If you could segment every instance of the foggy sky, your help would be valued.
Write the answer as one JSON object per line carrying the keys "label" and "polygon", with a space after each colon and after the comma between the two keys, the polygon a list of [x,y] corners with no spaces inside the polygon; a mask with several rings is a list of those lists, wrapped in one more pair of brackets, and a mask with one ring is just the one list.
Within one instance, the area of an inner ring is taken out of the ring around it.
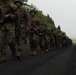
{"label": "foggy sky", "polygon": [[59,24],[61,26],[61,30],[66,32],[67,35],[71,38],[76,38],[76,0],[28,0],[28,4],[32,4],[31,3],[35,5],[39,10],[42,10],[45,15],[49,14],[52,19],[54,20],[56,28]]}

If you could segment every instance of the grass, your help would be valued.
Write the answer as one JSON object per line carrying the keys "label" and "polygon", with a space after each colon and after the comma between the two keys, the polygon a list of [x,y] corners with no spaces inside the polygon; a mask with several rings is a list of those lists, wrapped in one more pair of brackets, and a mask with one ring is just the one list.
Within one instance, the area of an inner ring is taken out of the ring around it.
{"label": "grass", "polygon": [[74,39],[72,40],[73,44],[75,44],[76,46],[76,40]]}

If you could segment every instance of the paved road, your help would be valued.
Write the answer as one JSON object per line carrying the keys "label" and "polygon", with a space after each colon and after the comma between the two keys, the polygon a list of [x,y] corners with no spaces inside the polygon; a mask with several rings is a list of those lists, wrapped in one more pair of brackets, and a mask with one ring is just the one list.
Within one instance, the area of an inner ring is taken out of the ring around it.
{"label": "paved road", "polygon": [[76,75],[76,46],[72,46],[68,48],[65,48],[57,50],[51,51],[47,53],[42,55],[41,53],[40,55],[40,51],[38,51],[38,55],[36,57],[30,56],[29,55],[29,48],[26,48],[24,51],[24,58],[23,58],[20,60],[14,60],[16,61],[11,60],[11,52],[10,50],[7,54],[7,63],[1,64],[0,65],[0,75]]}

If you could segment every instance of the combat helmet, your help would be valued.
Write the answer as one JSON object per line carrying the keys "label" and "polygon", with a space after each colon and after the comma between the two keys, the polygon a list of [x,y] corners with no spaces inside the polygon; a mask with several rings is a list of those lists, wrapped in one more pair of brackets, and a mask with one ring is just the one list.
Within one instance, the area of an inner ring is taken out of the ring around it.
{"label": "combat helmet", "polygon": [[37,13],[35,9],[32,9],[30,12],[30,13],[34,12],[36,14]]}
{"label": "combat helmet", "polygon": [[22,5],[23,4],[22,0],[15,0],[14,3],[14,4],[19,3]]}

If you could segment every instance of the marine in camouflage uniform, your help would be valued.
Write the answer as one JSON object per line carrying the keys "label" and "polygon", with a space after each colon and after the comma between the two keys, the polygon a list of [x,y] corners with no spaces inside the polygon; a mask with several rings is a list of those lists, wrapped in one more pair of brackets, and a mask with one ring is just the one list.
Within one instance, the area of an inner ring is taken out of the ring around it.
{"label": "marine in camouflage uniform", "polygon": [[17,13],[18,18],[16,26],[16,43],[17,57],[20,59],[22,56],[22,48],[25,46],[23,45],[27,43],[27,28],[31,27],[30,26],[30,22],[29,18],[30,20],[28,12],[25,8],[22,7],[23,2],[22,4],[21,0],[17,0],[14,2],[17,7],[18,8]]}
{"label": "marine in camouflage uniform", "polygon": [[50,48],[51,38],[51,32],[49,28],[46,28],[47,33],[46,36],[46,47],[45,52],[48,52]]}
{"label": "marine in camouflage uniform", "polygon": [[55,29],[51,29],[51,43],[50,47],[54,50],[56,47],[56,38]]}
{"label": "marine in camouflage uniform", "polygon": [[57,31],[56,29],[54,34],[56,35],[54,35],[55,39],[55,48],[58,49],[59,48],[60,40],[59,33]]}
{"label": "marine in camouflage uniform", "polygon": [[3,18],[2,16],[1,21],[2,19],[0,26],[0,45],[1,49],[0,47],[1,51],[1,56],[0,60],[1,62],[5,62],[6,60],[6,50],[8,45],[12,51],[12,58],[15,58],[16,51],[15,46],[15,26],[16,14],[15,16],[16,7],[12,2],[12,0],[0,0],[4,3],[3,4],[0,8]]}
{"label": "marine in camouflage uniform", "polygon": [[42,25],[38,28],[39,41],[39,46],[41,50],[41,53],[44,54],[44,52],[48,52],[49,40],[49,35],[48,37],[49,32],[48,34],[48,28],[46,26]]}
{"label": "marine in camouflage uniform", "polygon": [[37,31],[36,30],[38,26],[39,28],[40,22],[39,20],[36,16],[36,11],[35,10],[31,10],[30,13],[31,26],[29,36],[29,40],[31,51],[30,55],[36,56],[34,55],[36,55],[36,51],[38,44],[38,38]]}
{"label": "marine in camouflage uniform", "polygon": [[66,37],[65,33],[63,31],[62,34],[62,38],[61,39],[62,43],[62,47],[65,47]]}
{"label": "marine in camouflage uniform", "polygon": [[50,49],[53,50],[54,48],[55,39],[53,35],[53,29],[50,29]]}
{"label": "marine in camouflage uniform", "polygon": [[35,56],[36,55],[37,45],[38,47],[39,37],[37,31],[33,29],[30,29],[28,34],[29,36],[29,43],[31,51],[30,55]]}

